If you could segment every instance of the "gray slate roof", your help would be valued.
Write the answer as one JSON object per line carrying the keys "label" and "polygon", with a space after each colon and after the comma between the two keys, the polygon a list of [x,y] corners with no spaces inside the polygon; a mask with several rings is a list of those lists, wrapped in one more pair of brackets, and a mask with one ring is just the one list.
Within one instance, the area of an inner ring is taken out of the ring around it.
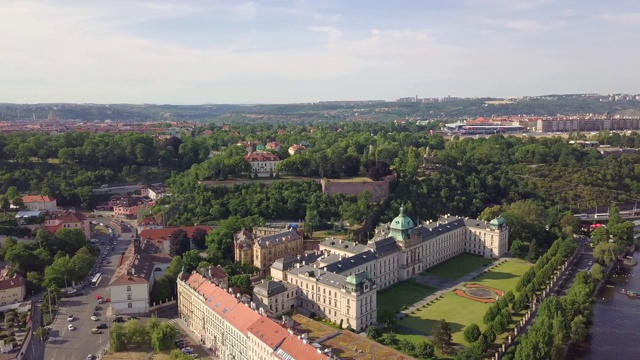
{"label": "gray slate roof", "polygon": [[266,247],[277,244],[299,239],[300,237],[298,233],[294,231],[284,231],[284,232],[272,235],[263,236],[258,239],[258,243],[260,247]]}
{"label": "gray slate roof", "polygon": [[348,252],[354,254],[361,253],[370,250],[367,246],[354,242],[347,241],[338,239],[326,239],[319,244],[324,247],[336,249],[344,252]]}
{"label": "gray slate roof", "polygon": [[323,269],[329,272],[334,272],[340,274],[370,262],[375,262],[376,256],[373,251],[369,249],[370,250],[352,256],[341,259],[340,261],[334,262],[323,267]]}

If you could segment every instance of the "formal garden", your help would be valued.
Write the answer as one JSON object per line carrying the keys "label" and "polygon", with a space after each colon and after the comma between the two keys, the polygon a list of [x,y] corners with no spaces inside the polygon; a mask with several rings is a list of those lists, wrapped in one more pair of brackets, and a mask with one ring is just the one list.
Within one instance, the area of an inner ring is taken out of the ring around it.
{"label": "formal garden", "polygon": [[[483,316],[492,303],[457,295],[454,290],[446,293],[413,313],[398,321],[399,326],[413,330],[417,333],[431,334],[434,326],[437,322],[443,319],[449,323],[454,343],[466,344],[463,335],[464,328],[472,323],[483,324]],[[471,286],[467,289],[490,290],[493,299],[500,294],[514,289],[519,279],[533,264],[521,260],[510,260],[499,264],[479,275],[464,287]],[[475,286],[482,285],[482,287]]]}
{"label": "formal garden", "polygon": [[0,344],[7,345],[12,342],[14,347],[20,346],[27,333],[27,323],[29,315],[29,312],[19,312],[13,309],[12,310],[8,310],[0,314]]}

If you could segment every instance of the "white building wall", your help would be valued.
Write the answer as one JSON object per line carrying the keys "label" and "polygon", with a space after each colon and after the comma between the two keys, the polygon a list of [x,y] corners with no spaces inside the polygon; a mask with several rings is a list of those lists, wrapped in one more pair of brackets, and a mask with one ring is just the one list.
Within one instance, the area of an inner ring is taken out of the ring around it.
{"label": "white building wall", "polygon": [[149,311],[149,291],[147,283],[141,283],[141,284],[109,286],[109,290],[111,302],[111,306],[113,314],[132,314],[141,313]]}

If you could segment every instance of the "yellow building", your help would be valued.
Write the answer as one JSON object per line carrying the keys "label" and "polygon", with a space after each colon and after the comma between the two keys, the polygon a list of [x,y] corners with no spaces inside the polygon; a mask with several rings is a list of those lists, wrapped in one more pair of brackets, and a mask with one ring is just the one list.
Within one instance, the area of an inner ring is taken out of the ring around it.
{"label": "yellow building", "polygon": [[248,263],[252,264],[260,269],[260,276],[264,277],[270,274],[270,267],[276,259],[288,256],[295,256],[303,253],[303,238],[302,231],[295,228],[291,228],[287,230],[270,228],[255,228],[253,233],[243,230],[234,235],[234,244],[235,258],[236,262]]}

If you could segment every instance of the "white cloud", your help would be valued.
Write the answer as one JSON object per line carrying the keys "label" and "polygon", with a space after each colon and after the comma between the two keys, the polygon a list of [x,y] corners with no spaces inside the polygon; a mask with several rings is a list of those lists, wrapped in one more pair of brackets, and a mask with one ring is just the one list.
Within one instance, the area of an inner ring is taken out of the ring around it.
{"label": "white cloud", "polygon": [[629,12],[627,13],[606,13],[600,17],[605,21],[616,24],[636,27],[640,27],[640,12]]}
{"label": "white cloud", "polygon": [[237,19],[241,21],[250,21],[255,18],[258,13],[258,7],[255,3],[251,2],[246,2],[248,3],[244,3],[234,6],[233,7],[233,12]]}

